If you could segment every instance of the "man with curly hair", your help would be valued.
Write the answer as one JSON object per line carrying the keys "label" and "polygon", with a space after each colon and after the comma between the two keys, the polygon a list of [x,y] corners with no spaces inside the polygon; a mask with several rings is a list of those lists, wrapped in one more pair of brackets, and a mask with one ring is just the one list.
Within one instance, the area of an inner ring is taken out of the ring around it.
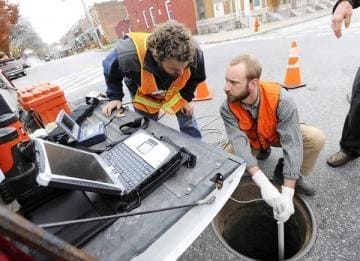
{"label": "man with curly hair", "polygon": [[191,102],[197,85],[206,79],[203,54],[192,38],[190,31],[181,24],[175,21],[169,21],[156,27],[151,34],[138,32],[129,33],[119,42],[117,46],[103,61],[104,74],[107,87],[107,95],[111,101],[103,109],[103,113],[106,117],[111,115],[112,110],[121,108],[124,95],[122,81],[126,84],[132,97],[132,101],[135,111],[157,121],[160,109],[167,113],[176,115],[179,125],[180,131],[196,138],[201,138],[201,134],[193,115],[193,107]]}

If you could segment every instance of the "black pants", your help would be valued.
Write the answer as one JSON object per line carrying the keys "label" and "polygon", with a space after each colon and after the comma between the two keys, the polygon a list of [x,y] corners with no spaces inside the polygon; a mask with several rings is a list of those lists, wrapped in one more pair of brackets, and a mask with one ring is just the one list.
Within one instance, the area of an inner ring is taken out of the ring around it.
{"label": "black pants", "polygon": [[350,108],[345,120],[343,128],[342,136],[340,142],[340,146],[343,151],[352,156],[360,156],[360,67],[356,74],[353,84],[352,91],[352,95],[350,103]]}

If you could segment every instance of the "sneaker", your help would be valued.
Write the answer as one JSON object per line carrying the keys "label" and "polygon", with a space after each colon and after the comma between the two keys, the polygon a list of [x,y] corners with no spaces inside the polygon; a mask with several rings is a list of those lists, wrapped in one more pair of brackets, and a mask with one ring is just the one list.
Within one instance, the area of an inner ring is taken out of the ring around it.
{"label": "sneaker", "polygon": [[266,149],[260,149],[260,150],[256,156],[257,159],[260,160],[264,160],[268,158],[270,156],[271,152],[271,148],[270,147]]}
{"label": "sneaker", "polygon": [[330,156],[327,160],[327,164],[332,167],[336,168],[344,165],[350,161],[351,161],[357,158],[356,156],[352,156],[348,154],[341,150]]}
{"label": "sneaker", "polygon": [[298,193],[302,194],[306,196],[314,196],[316,192],[315,188],[314,188],[313,184],[312,184],[304,179],[305,178],[301,177],[297,180],[295,188],[295,191]]}

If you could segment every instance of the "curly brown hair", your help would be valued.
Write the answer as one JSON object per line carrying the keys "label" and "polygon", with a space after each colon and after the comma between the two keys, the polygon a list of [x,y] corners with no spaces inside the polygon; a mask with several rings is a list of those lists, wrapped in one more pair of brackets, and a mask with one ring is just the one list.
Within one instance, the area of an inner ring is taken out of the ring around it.
{"label": "curly brown hair", "polygon": [[194,43],[191,38],[191,33],[184,25],[173,20],[172,20],[159,25],[158,25],[150,35],[147,40],[147,44],[148,48],[151,52],[156,61],[162,62],[166,59],[170,59],[172,58],[182,62],[192,62],[194,57],[196,48]]}

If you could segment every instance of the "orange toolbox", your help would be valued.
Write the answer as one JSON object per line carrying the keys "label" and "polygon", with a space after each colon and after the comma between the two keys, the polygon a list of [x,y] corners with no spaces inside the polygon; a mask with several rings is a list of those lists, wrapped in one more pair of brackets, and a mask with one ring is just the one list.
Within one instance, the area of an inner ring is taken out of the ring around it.
{"label": "orange toolbox", "polygon": [[64,95],[63,90],[58,86],[53,84],[47,83],[43,83],[38,85],[25,88],[17,91],[18,101],[19,105],[26,110],[33,110],[37,112],[40,116],[42,120],[45,125],[51,122],[55,121],[58,114],[61,109],[65,110],[69,114],[71,114],[71,110]]}

